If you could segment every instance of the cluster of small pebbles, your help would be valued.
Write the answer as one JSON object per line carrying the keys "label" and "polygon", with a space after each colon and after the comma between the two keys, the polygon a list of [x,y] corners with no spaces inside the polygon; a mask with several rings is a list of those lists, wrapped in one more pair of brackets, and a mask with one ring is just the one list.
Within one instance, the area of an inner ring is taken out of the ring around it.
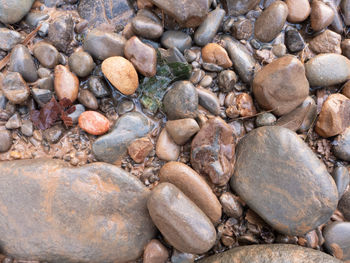
{"label": "cluster of small pebbles", "polygon": [[[1,263],[77,262],[212,263],[236,262],[245,263],[273,263],[350,262],[350,10],[350,0],[99,0],[0,0],[0,233]],[[158,106],[155,110],[148,107],[150,102]]]}

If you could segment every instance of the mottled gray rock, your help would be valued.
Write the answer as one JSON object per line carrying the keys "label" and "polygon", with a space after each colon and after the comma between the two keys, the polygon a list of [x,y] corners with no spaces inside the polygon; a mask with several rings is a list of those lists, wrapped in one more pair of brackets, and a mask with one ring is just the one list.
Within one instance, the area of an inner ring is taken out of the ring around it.
{"label": "mottled gray rock", "polygon": [[10,131],[6,130],[1,130],[0,133],[0,152],[5,152],[7,151],[11,148],[12,144],[12,136]]}
{"label": "mottled gray rock", "polygon": [[334,170],[332,174],[332,176],[337,186],[338,191],[339,195],[339,198],[341,198],[349,184],[350,180],[349,172],[346,166],[337,166]]}
{"label": "mottled gray rock", "polygon": [[185,49],[189,49],[191,47],[192,41],[192,37],[187,34],[180,31],[169,30],[169,31],[164,32],[161,38],[161,42],[164,47],[167,48],[175,47],[183,53]]}
{"label": "mottled gray rock", "polygon": [[345,161],[350,161],[350,127],[349,127],[341,134],[337,136],[335,140],[333,142],[333,151],[335,155],[335,156]]}
{"label": "mottled gray rock", "polygon": [[0,0],[0,22],[1,22],[5,24],[13,24],[19,22],[29,11],[31,7],[34,2],[34,0]]}
{"label": "mottled gray rock", "polygon": [[350,222],[334,222],[324,228],[323,234],[325,239],[325,245],[328,251],[335,257],[347,263],[350,258]]}
{"label": "mottled gray rock", "polygon": [[56,18],[50,23],[48,33],[48,40],[59,50],[66,53],[67,49],[73,38],[73,29],[74,25],[73,21],[72,16],[71,14],[65,14]]}
{"label": "mottled gray rock", "polygon": [[235,16],[247,14],[246,13],[249,11],[253,9],[258,5],[259,1],[260,0],[222,0],[223,4],[229,15]]}
{"label": "mottled gray rock", "polygon": [[21,34],[14,30],[10,30],[6,28],[0,28],[0,49],[4,50],[5,51],[10,51],[14,46],[18,44],[24,40],[24,38]]}

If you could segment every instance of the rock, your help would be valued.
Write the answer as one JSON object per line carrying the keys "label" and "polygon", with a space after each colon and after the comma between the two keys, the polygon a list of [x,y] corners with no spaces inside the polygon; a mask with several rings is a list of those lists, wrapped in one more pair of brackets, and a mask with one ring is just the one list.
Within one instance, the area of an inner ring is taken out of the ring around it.
{"label": "rock", "polygon": [[344,19],[344,21],[347,26],[350,25],[350,9],[349,11],[350,5],[350,1],[348,0],[342,0],[341,3],[340,7],[341,7],[342,14]]}
{"label": "rock", "polygon": [[330,30],[325,30],[325,31],[315,37],[309,41],[309,45],[312,50],[317,54],[322,53],[334,53],[341,54],[341,46],[340,48],[341,40],[341,35],[334,32]]}
{"label": "rock", "polygon": [[[33,12],[33,11],[29,13],[28,14],[25,18],[25,23],[29,25],[30,27],[35,28],[42,22],[49,19],[50,18],[49,14],[41,12]],[[42,24],[41,29],[43,26]]]}
{"label": "rock", "polygon": [[333,223],[329,225],[324,229],[323,233],[325,240],[325,245],[328,251],[330,251],[333,256],[337,258],[346,262],[350,259],[350,223],[348,222],[333,222]]}
{"label": "rock", "polygon": [[182,119],[170,121],[167,121],[165,126],[168,133],[174,141],[175,143],[179,145],[183,145],[195,134],[200,130],[198,123],[193,119],[189,118],[185,118],[187,119]]}
{"label": "rock", "polygon": [[200,174],[204,176],[208,176],[213,184],[220,185],[225,185],[232,175],[235,161],[234,157],[235,151],[235,141],[233,136],[233,132],[230,126],[225,123],[221,118],[216,117],[207,121],[202,127],[192,141],[191,148],[191,163],[193,168]]}
{"label": "rock", "polygon": [[243,117],[251,117],[257,114],[256,108],[255,108],[252,97],[249,94],[245,93],[239,93],[235,98],[236,106],[240,116]]}
{"label": "rock", "polygon": [[[0,167],[1,180],[7,183],[1,186],[0,200],[8,209],[0,211],[3,219],[0,224],[1,240],[6,254],[16,258],[54,262],[126,262],[133,261],[141,256],[145,245],[155,234],[155,230],[147,211],[146,202],[150,193],[139,180],[118,167],[102,163],[95,163],[77,168],[70,168],[64,161],[48,159],[38,159],[7,162],[1,162]],[[28,229],[36,230],[28,233]],[[24,213],[26,217],[22,221]]]}
{"label": "rock", "polygon": [[128,147],[128,153],[133,160],[137,163],[142,163],[149,154],[153,149],[153,144],[148,138],[144,137],[144,138],[137,139],[131,143]]}
{"label": "rock", "polygon": [[110,57],[117,56],[124,56],[124,48],[126,41],[124,37],[118,34],[102,31],[95,29],[88,33],[83,43],[83,49],[96,59],[100,60],[104,60]]}
{"label": "rock", "polygon": [[218,78],[218,82],[219,86],[222,91],[227,92],[232,91],[237,81],[237,76],[235,72],[231,70],[225,70],[221,72],[220,71]]}
{"label": "rock", "polygon": [[23,120],[21,127],[21,133],[26,136],[29,137],[33,135],[33,123],[29,120]]}
{"label": "rock", "polygon": [[50,91],[54,91],[54,77],[52,76],[48,76],[50,77],[47,77],[40,79],[36,82],[37,84],[37,88],[41,89],[45,89]]}
{"label": "rock", "polygon": [[153,6],[153,5],[150,0],[137,0],[137,7],[140,9],[148,8],[152,8]]}
{"label": "rock", "polygon": [[350,161],[350,127],[346,128],[344,132],[337,136],[333,142],[333,151],[335,156],[345,161]]}
{"label": "rock", "polygon": [[153,191],[147,202],[147,206],[151,217],[157,227],[168,242],[178,250],[188,253],[199,254],[204,253],[210,249],[214,245],[216,238],[216,232],[214,227],[207,216],[183,193],[175,186],[169,183],[160,183]]}
{"label": "rock", "polygon": [[335,32],[340,33],[342,33],[344,29],[344,25],[342,17],[338,11],[339,10],[338,5],[338,3],[332,2],[327,2],[327,3],[333,10],[335,14],[333,21],[331,25]]}
{"label": "rock", "polygon": [[132,19],[132,31],[139,36],[142,37],[149,39],[157,39],[162,36],[163,32],[163,27],[161,22],[159,18],[153,13],[149,10],[145,9],[141,9],[138,13],[136,17]]}
{"label": "rock", "polygon": [[88,87],[91,92],[98,98],[102,98],[107,96],[110,95],[110,91],[105,82],[105,81],[100,78],[96,76],[91,76],[88,81]]}
{"label": "rock", "polygon": [[228,68],[232,66],[232,62],[229,57],[225,49],[219,45],[215,43],[210,43],[203,47],[202,50],[202,58],[204,62],[211,63],[218,65],[224,68]]}
{"label": "rock", "polygon": [[66,98],[73,102],[77,99],[78,95],[79,85],[79,80],[75,74],[69,71],[70,70],[66,67],[61,65],[59,65],[55,67],[54,74],[55,75],[54,84],[56,94],[59,100]]}
{"label": "rock", "polygon": [[[276,126],[264,126],[252,131],[239,142],[236,148],[236,160],[235,171],[231,181],[231,187],[247,204],[254,211],[267,223],[281,233],[288,235],[303,235],[328,221],[336,208],[338,200],[338,194],[335,183],[328,173],[325,166],[305,143],[293,132],[288,129]],[[296,216],[295,211],[299,211]]]}
{"label": "rock", "polygon": [[89,53],[83,51],[79,51],[74,53],[70,56],[68,61],[70,69],[79,77],[83,78],[88,76],[92,72],[95,67],[95,64],[92,58]]}
{"label": "rock", "polygon": [[59,50],[63,52],[67,51],[68,47],[71,42],[73,38],[73,29],[74,25],[72,17],[70,14],[64,14],[54,19],[50,24],[48,32],[48,40]]}
{"label": "rock", "polygon": [[124,116],[119,117],[115,125],[109,133],[99,138],[93,143],[92,147],[92,151],[97,160],[98,160],[110,163],[119,163],[123,157],[127,154],[127,148],[131,142],[138,138],[144,137],[148,133],[152,130],[152,125],[148,119],[140,113],[136,112],[131,112],[123,115]]}
{"label": "rock", "polygon": [[24,38],[21,34],[14,30],[12,30],[5,28],[0,28],[0,49],[5,51],[9,51],[15,46],[20,43],[24,40]]}
{"label": "rock", "polygon": [[135,66],[136,70],[140,72],[143,75],[147,77],[151,77],[156,74],[157,58],[157,54],[156,50],[152,47],[148,45],[143,43],[140,39],[135,36],[127,41],[124,49],[125,57]]}
{"label": "rock", "polygon": [[50,77],[51,73],[52,72],[48,69],[43,67],[40,67],[37,72],[39,77],[39,78],[43,78]]}
{"label": "rock", "polygon": [[86,111],[79,115],[79,127],[88,133],[94,135],[102,135],[109,131],[110,126],[110,123],[108,119],[103,115],[95,111]]}
{"label": "rock", "polygon": [[279,44],[277,44],[273,46],[272,50],[271,50],[274,55],[279,58],[284,56],[286,54],[287,50],[285,45],[281,43]]}
{"label": "rock", "polygon": [[300,132],[305,132],[309,130],[311,126],[314,122],[317,116],[317,107],[315,101],[311,97],[307,97],[305,100],[299,107],[301,107],[305,109],[307,109],[307,114],[306,112],[305,117],[301,125],[298,130]]}
{"label": "rock", "polygon": [[32,6],[34,2],[34,0],[1,0],[0,3],[0,22],[4,23],[5,24],[13,24],[18,22],[28,13]]}
{"label": "rock", "polygon": [[182,163],[178,162],[168,162],[160,169],[159,174],[160,182],[164,184],[164,182],[173,184],[180,190],[193,202],[201,209],[212,222],[213,224],[217,224],[220,220],[221,216],[221,207],[220,203],[215,195],[205,180],[196,172],[188,166]]}
{"label": "rock", "polygon": [[205,72],[202,70],[197,68],[195,69],[191,72],[190,82],[194,84],[195,85],[199,83],[204,77],[205,76]]}
{"label": "rock", "polygon": [[2,90],[7,99],[14,104],[20,104],[24,102],[29,96],[30,94],[30,90],[26,83],[20,74],[16,72],[8,72],[5,76],[2,82]]}
{"label": "rock", "polygon": [[334,18],[335,14],[332,8],[327,5],[321,1],[317,0],[313,1],[312,0],[311,9],[311,16],[310,14],[311,28],[315,31],[320,31],[325,28],[329,26],[332,22]]}
{"label": "rock", "polygon": [[158,48],[159,53],[160,51],[161,56],[167,63],[171,63],[176,62],[186,63],[186,60],[182,53],[175,47],[171,48],[170,48],[167,50],[160,48]]}
{"label": "rock", "polygon": [[135,106],[133,102],[129,100],[123,100],[118,104],[117,109],[117,113],[120,115],[122,115],[128,112],[130,112],[134,110]]}
{"label": "rock", "polygon": [[83,105],[79,104],[75,104],[74,107],[75,105],[75,111],[67,116],[73,119],[72,120],[74,124],[78,123],[78,119],[81,114],[85,111],[85,107]]}
{"label": "rock", "polygon": [[339,196],[339,200],[341,198],[344,193],[350,182],[350,178],[348,169],[346,167],[342,166],[337,166],[334,170],[332,174],[332,176],[337,186]]}
{"label": "rock", "polygon": [[292,23],[297,23],[302,22],[307,19],[308,16],[310,15],[311,9],[310,5],[308,0],[286,0],[285,3],[287,4],[288,8],[288,15],[287,20]]}
{"label": "rock", "polygon": [[215,115],[219,115],[220,113],[220,102],[218,98],[215,93],[214,93],[209,90],[208,90],[201,88],[196,88],[198,95],[199,100],[199,104],[206,109],[211,113]]}
{"label": "rock", "polygon": [[33,52],[34,55],[39,61],[41,65],[47,68],[53,68],[57,65],[59,64],[60,55],[56,48],[52,45],[48,43],[41,41],[34,45]]}
{"label": "rock", "polygon": [[166,161],[176,161],[178,158],[180,154],[180,146],[177,145],[173,140],[168,133],[166,129],[163,129],[158,138],[156,146],[156,154],[159,159]]}
{"label": "rock", "polygon": [[253,92],[256,100],[261,107],[267,110],[273,110],[273,113],[280,116],[290,112],[303,102],[309,94],[309,85],[305,75],[305,70],[303,65],[296,57],[290,56],[287,56],[277,59],[260,70],[256,75],[253,82]]}
{"label": "rock", "polygon": [[272,245],[259,245],[241,246],[213,256],[205,258],[199,261],[199,263],[221,263],[228,262],[251,263],[264,263],[262,262],[277,263],[287,262],[290,263],[312,263],[316,262],[329,263],[340,263],[342,262],[329,255],[325,253],[312,249],[294,245],[284,244],[274,244]]}
{"label": "rock", "polygon": [[350,126],[350,99],[341,94],[338,93],[330,95],[327,99],[323,104],[318,120],[316,123],[315,130],[320,136],[328,138],[339,134],[343,132],[346,128]]}
{"label": "rock", "polygon": [[64,130],[63,129],[61,126],[57,125],[48,129],[43,132],[43,137],[48,143],[55,144],[59,142],[63,135]]}
{"label": "rock", "polygon": [[305,46],[305,44],[303,38],[300,33],[296,30],[292,29],[287,31],[285,37],[285,43],[289,51],[292,52],[292,53],[302,51]]}
{"label": "rock", "polygon": [[307,78],[311,86],[329,86],[339,84],[344,82],[350,78],[350,61],[345,57],[341,55],[337,54],[321,54],[314,57],[308,61],[305,65],[305,69]]}
{"label": "rock", "polygon": [[344,215],[345,220],[350,221],[350,192],[349,190],[345,192],[339,202],[338,207],[339,211]]}
{"label": "rock", "polygon": [[25,81],[32,82],[36,81],[38,78],[36,67],[34,63],[34,61],[27,47],[23,45],[19,44],[14,47],[11,53],[9,69],[9,71],[17,72],[20,73]]}
{"label": "rock", "polygon": [[166,94],[164,97],[163,102],[165,112],[167,115],[168,119],[172,120],[179,119],[188,118],[192,118],[196,117],[197,113],[198,103],[198,94],[196,90],[192,84],[188,81],[177,81],[173,86]]}
{"label": "rock", "polygon": [[348,58],[350,58],[350,39],[345,39],[341,42],[341,46],[342,54]]}
{"label": "rock", "polygon": [[85,90],[81,90],[78,95],[78,101],[86,107],[93,110],[97,110],[98,108],[98,102],[96,98],[93,93],[86,89]]}
{"label": "rock", "polygon": [[0,130],[0,152],[6,152],[11,148],[12,144],[12,136],[10,131],[6,130]]}
{"label": "rock", "polygon": [[175,18],[180,25],[184,27],[196,27],[200,25],[207,15],[209,7],[209,0],[181,0],[177,1],[163,0],[151,0],[152,3],[161,9],[170,16]]}
{"label": "rock", "polygon": [[248,11],[252,10],[258,5],[259,1],[260,0],[223,0],[223,4],[225,8],[227,11],[228,15],[233,16],[237,16],[246,14]]}
{"label": "rock", "polygon": [[111,57],[103,61],[102,66],[102,71],[104,75],[111,83],[115,88],[125,95],[130,95],[134,93],[138,87],[139,82],[137,73],[132,63],[126,59],[117,55],[116,57]]}
{"label": "rock", "polygon": [[164,32],[161,38],[161,42],[164,47],[168,49],[169,48],[175,47],[183,53],[185,49],[189,49],[190,48],[192,43],[192,39],[191,36],[187,35],[187,34],[180,31],[169,30],[169,31]]}
{"label": "rock", "polygon": [[19,114],[19,113],[16,112],[16,113],[11,116],[11,118],[7,121],[6,126],[5,124],[6,129],[16,129],[20,127],[22,122],[21,123],[21,118]]}
{"label": "rock", "polygon": [[202,80],[200,81],[199,86],[203,87],[204,88],[209,88],[213,82],[213,78],[209,75],[205,75],[207,76],[204,76]]}
{"label": "rock", "polygon": [[171,258],[171,263],[194,263],[196,256],[196,255],[188,253],[184,253],[179,251],[175,249],[174,248]]}
{"label": "rock", "polygon": [[235,23],[234,24],[231,30],[236,39],[241,40],[248,40],[251,36],[253,32],[253,24],[251,20],[247,19],[242,19]]}
{"label": "rock", "polygon": [[255,23],[255,27],[254,31],[255,33],[255,37],[259,40],[263,42],[269,42],[276,38],[281,31],[286,21],[288,13],[288,7],[283,1],[277,1],[273,3],[266,9],[263,12],[258,18]]}
{"label": "rock", "polygon": [[194,39],[195,43],[199,46],[203,46],[211,42],[217,33],[226,13],[223,9],[222,9],[218,7],[216,9],[209,13],[205,19],[197,29],[194,35]]}
{"label": "rock", "polygon": [[243,208],[242,206],[237,199],[239,199],[238,198],[229,192],[224,192],[220,197],[220,202],[221,202],[224,213],[230,217],[232,217],[238,219],[242,216],[243,212]]}
{"label": "rock", "polygon": [[256,121],[256,125],[257,127],[268,126],[274,125],[276,122],[276,117],[271,113],[266,112],[266,113],[261,114],[257,116]]}
{"label": "rock", "polygon": [[143,263],[165,263],[167,260],[169,256],[169,254],[166,248],[166,247],[156,239],[152,239],[146,246],[144,250],[143,259]]}

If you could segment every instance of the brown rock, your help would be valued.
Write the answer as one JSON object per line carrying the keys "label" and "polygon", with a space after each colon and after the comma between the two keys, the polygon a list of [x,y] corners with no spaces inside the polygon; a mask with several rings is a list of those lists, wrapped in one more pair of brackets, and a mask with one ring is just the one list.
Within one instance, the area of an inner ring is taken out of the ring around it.
{"label": "brown rock", "polygon": [[329,26],[333,21],[335,14],[332,8],[321,1],[317,0],[313,0],[311,5],[312,9],[310,17],[311,24],[311,28],[315,31],[320,31],[325,28]]}
{"label": "brown rock", "polygon": [[177,162],[169,162],[160,169],[159,176],[161,183],[166,182],[171,183],[177,187],[209,217],[214,224],[218,223],[221,217],[221,207],[220,203],[205,180],[196,172],[191,168],[183,163]]}
{"label": "brown rock", "polygon": [[218,44],[214,43],[210,43],[203,47],[202,50],[202,58],[204,62],[211,63],[218,65],[224,68],[227,68],[232,66],[232,62],[229,57],[226,51],[223,47]]}
{"label": "brown rock", "polygon": [[100,135],[104,134],[108,131],[110,127],[110,123],[108,119],[106,117],[99,113],[94,111],[85,111],[80,115],[78,120],[79,124],[79,127],[88,133],[94,135]]}
{"label": "brown rock", "polygon": [[146,137],[142,137],[144,138],[137,139],[131,143],[128,147],[128,152],[131,158],[137,163],[142,163],[152,150],[153,148],[153,143]]}
{"label": "brown rock", "polygon": [[79,87],[79,79],[74,73],[70,72],[68,68],[62,65],[59,65],[55,67],[54,74],[55,79],[54,80],[54,85],[56,94],[59,100],[66,98],[73,102],[77,99],[78,95]]}
{"label": "brown rock", "polygon": [[234,163],[235,143],[232,130],[221,118],[216,117],[208,120],[194,138],[191,147],[191,163],[193,168],[200,174],[204,176],[208,176],[212,182],[217,185],[225,185],[233,174]]}
{"label": "brown rock", "polygon": [[339,211],[343,214],[346,221],[350,221],[350,190],[349,190],[345,192],[339,202],[338,207]]}
{"label": "brown rock", "polygon": [[233,25],[232,31],[236,39],[240,40],[245,39],[245,40],[249,39],[253,32],[253,24],[251,20],[247,19],[244,19],[237,22]]}
{"label": "brown rock", "polygon": [[157,155],[159,159],[167,161],[174,161],[178,159],[180,152],[180,146],[177,145],[169,135],[166,129],[164,128],[160,134],[157,141],[156,148],[156,155]]}
{"label": "brown rock", "polygon": [[125,56],[135,67],[141,74],[147,77],[153,77],[156,73],[157,57],[156,50],[152,47],[148,45],[143,43],[140,39],[135,36],[127,41],[125,45],[124,52]]}
{"label": "brown rock", "polygon": [[253,82],[253,92],[256,100],[261,107],[267,110],[273,110],[274,113],[280,116],[290,112],[303,102],[309,94],[309,84],[307,79],[306,79],[304,66],[298,59],[292,56],[286,56],[277,59],[268,65],[262,68],[256,75]]}
{"label": "brown rock", "polygon": [[347,81],[344,86],[342,92],[342,94],[349,98],[350,100],[350,81]]}
{"label": "brown rock", "polygon": [[342,54],[348,58],[349,60],[350,56],[350,39],[344,39],[341,43]]}
{"label": "brown rock", "polygon": [[153,5],[151,1],[149,0],[137,0],[137,5],[138,9],[151,8],[153,7]]}
{"label": "brown rock", "polygon": [[103,61],[102,66],[102,71],[105,76],[111,83],[118,90],[125,95],[130,95],[134,93],[138,87],[139,82],[137,73],[132,63],[128,61],[128,60],[124,58],[119,56],[111,57]]}
{"label": "brown rock", "polygon": [[30,90],[27,84],[19,73],[15,72],[8,72],[5,76],[2,82],[2,90],[5,96],[8,100],[14,104],[20,104],[24,102],[29,96],[30,94]]}
{"label": "brown rock", "polygon": [[336,33],[336,32],[330,30],[326,30],[320,34],[312,39],[309,43],[310,48],[316,53],[334,53],[341,54],[341,46],[340,48],[341,40],[341,35]]}
{"label": "brown rock", "polygon": [[318,120],[316,124],[315,130],[320,136],[328,138],[339,134],[343,132],[350,124],[350,99],[341,94],[331,94],[328,98],[323,105]]}
{"label": "brown rock", "polygon": [[224,213],[230,217],[236,218],[237,219],[241,217],[243,213],[243,208],[241,204],[239,203],[238,198],[229,192],[224,192],[220,197],[220,201],[222,205]]}
{"label": "brown rock", "polygon": [[304,21],[309,15],[311,11],[311,8],[308,0],[286,0],[285,3],[287,4],[288,8],[288,15],[287,20],[290,22],[294,23],[298,23]]}
{"label": "brown rock", "polygon": [[169,256],[169,254],[167,250],[162,243],[161,243],[156,239],[152,239],[146,246],[144,252],[143,259],[143,263],[165,263],[167,260]]}
{"label": "brown rock", "polygon": [[200,130],[198,123],[193,119],[189,118],[185,118],[187,119],[182,119],[170,121],[167,121],[166,125],[166,129],[168,133],[175,142],[175,143],[179,145],[183,145],[195,134]]}
{"label": "brown rock", "polygon": [[239,115],[243,117],[250,117],[256,115],[257,113],[256,109],[254,105],[252,97],[247,93],[241,93],[236,96],[236,102],[237,108],[239,112]]}

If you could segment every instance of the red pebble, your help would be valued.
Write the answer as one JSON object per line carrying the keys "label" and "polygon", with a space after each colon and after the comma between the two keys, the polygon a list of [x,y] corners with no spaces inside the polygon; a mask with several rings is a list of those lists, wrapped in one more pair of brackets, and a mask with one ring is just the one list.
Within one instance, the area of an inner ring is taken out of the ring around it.
{"label": "red pebble", "polygon": [[94,135],[100,135],[104,134],[108,131],[110,127],[110,123],[108,119],[103,115],[95,111],[87,111],[83,113],[82,113],[79,118],[79,127],[88,133]]}

